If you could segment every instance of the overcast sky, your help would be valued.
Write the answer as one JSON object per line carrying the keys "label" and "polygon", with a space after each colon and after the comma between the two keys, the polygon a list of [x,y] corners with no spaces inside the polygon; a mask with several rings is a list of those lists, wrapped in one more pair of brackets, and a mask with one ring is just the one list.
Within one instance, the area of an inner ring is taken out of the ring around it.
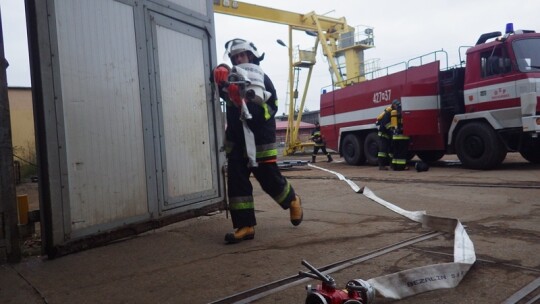
{"label": "overcast sky", "polygon": [[[460,46],[472,46],[481,34],[494,31],[504,32],[506,23],[513,22],[515,29],[532,29],[540,32],[540,1],[526,0],[503,1],[499,0],[410,0],[406,1],[390,0],[367,1],[355,0],[325,1],[311,0],[246,0],[250,3],[300,13],[307,13],[313,11],[317,14],[336,18],[345,17],[350,26],[366,25],[374,28],[375,48],[365,51],[365,60],[378,59],[380,68],[438,50],[444,49],[449,54],[449,66],[459,63],[458,50]],[[224,15],[215,13],[217,62],[228,62],[228,58],[224,57],[224,43],[233,38],[242,38],[253,41],[259,50],[267,54],[261,66],[273,81],[277,89],[280,102],[280,112],[286,111],[285,104],[287,97],[288,65],[287,48],[276,44],[278,38],[288,43],[288,26]],[[5,52],[6,58],[10,65],[7,70],[8,86],[30,86],[30,77],[23,0],[0,0]],[[311,110],[318,110],[320,89],[331,84],[327,61],[322,56],[320,48],[309,89],[306,107]],[[314,39],[300,32],[295,32],[293,46],[308,49],[313,47]],[[307,69],[303,69],[300,73],[299,92],[303,91]]]}

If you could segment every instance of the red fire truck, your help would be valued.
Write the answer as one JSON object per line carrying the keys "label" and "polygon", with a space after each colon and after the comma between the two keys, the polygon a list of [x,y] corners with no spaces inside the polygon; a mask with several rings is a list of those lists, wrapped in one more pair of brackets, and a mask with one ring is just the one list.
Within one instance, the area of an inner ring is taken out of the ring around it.
{"label": "red fire truck", "polygon": [[327,141],[328,147],[339,152],[349,165],[360,165],[366,163],[373,165],[377,163],[378,139],[375,121],[377,116],[396,99],[401,101],[402,109],[403,132],[411,138],[409,149],[411,159],[415,154],[425,162],[435,162],[447,154],[456,154],[464,167],[476,169],[491,169],[499,165],[505,158],[508,152],[518,152],[531,163],[540,163],[540,40],[540,34],[527,30],[512,30],[512,24],[508,24],[505,34],[494,32],[481,35],[475,46],[468,48],[465,62],[454,68],[441,68],[440,51],[432,53],[434,60],[423,64],[424,55],[404,64],[405,70],[362,81],[321,94],[320,117],[321,130]]}

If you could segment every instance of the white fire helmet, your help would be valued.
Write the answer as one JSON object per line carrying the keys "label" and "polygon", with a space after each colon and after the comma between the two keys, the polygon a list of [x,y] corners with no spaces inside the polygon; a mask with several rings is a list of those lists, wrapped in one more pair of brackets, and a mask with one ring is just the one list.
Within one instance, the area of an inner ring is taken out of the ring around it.
{"label": "white fire helmet", "polygon": [[253,54],[254,58],[252,63],[257,64],[264,59],[264,52],[261,56],[252,42],[237,38],[229,41],[225,43],[225,48],[227,53],[233,64],[237,64],[234,62],[232,62],[232,56],[233,56],[239,53],[245,52],[249,52]]}

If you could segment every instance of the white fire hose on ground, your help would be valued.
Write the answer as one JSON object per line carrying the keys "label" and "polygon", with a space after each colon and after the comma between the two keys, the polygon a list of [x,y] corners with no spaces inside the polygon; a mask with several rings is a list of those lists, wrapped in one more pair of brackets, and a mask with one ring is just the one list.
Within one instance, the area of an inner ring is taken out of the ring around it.
{"label": "white fire hose on ground", "polygon": [[379,197],[368,188],[364,187],[360,188],[356,184],[339,173],[310,164],[308,166],[315,168],[334,174],[341,180],[346,182],[356,193],[362,194],[373,201],[401,215],[432,229],[449,233],[454,234],[454,262],[450,263],[435,264],[406,270],[391,274],[370,279],[366,281],[381,295],[386,298],[393,299],[400,299],[421,293],[433,290],[447,288],[453,288],[457,286],[469,270],[476,260],[474,246],[462,224],[457,219],[431,216],[424,213],[426,211],[407,211]]}

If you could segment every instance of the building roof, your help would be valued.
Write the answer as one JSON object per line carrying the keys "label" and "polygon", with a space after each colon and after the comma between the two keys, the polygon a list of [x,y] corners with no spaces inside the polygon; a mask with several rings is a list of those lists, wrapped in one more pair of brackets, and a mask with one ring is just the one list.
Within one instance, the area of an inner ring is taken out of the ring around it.
{"label": "building roof", "polygon": [[[288,121],[278,121],[277,119],[276,124],[276,130],[286,130],[288,126]],[[310,123],[308,123],[301,121],[299,127],[299,129],[314,129],[315,127],[315,125]]]}

